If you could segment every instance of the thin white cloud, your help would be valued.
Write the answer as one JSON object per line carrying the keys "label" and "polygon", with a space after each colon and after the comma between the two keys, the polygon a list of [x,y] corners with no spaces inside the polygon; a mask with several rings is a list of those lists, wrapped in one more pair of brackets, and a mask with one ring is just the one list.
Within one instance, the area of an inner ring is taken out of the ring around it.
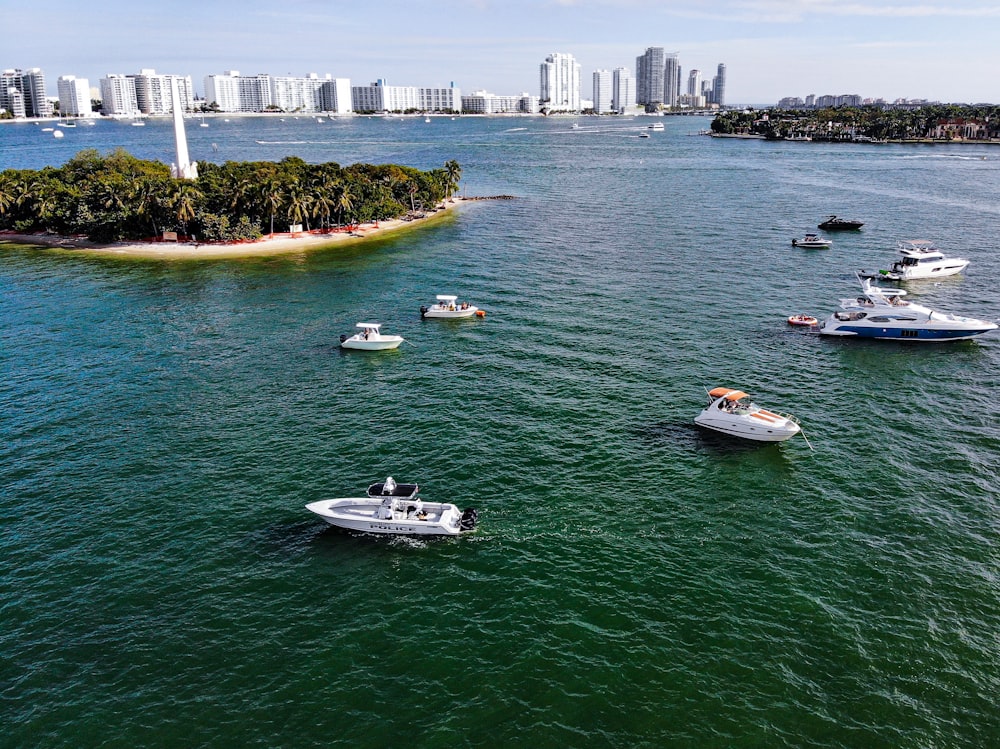
{"label": "thin white cloud", "polygon": [[968,3],[956,2],[949,5],[939,5],[903,2],[894,4],[878,3],[844,3],[833,0],[745,0],[732,3],[732,7],[744,12],[801,21],[810,16],[828,15],[846,17],[926,18],[934,17],[987,18],[1000,17],[1000,5],[993,3]]}

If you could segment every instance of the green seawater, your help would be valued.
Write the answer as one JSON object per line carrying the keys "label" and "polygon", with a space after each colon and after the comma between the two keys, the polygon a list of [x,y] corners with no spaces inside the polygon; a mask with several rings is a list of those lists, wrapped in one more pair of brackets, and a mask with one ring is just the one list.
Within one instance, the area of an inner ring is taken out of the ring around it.
{"label": "green seawater", "polygon": [[[644,140],[646,119],[481,119],[214,119],[188,132],[194,159],[396,162],[431,169],[457,158],[467,195],[515,194],[516,200],[467,203],[437,224],[362,245],[267,259],[197,262],[102,260],[3,245],[0,256],[0,747],[988,747],[1000,744],[1000,419],[1000,333],[949,345],[827,340],[785,324],[792,313],[826,316],[857,291],[856,269],[886,267],[900,239],[928,238],[972,263],[962,276],[907,286],[912,298],[942,311],[995,320],[1000,316],[1000,150],[981,146],[842,145],[720,140],[695,135],[709,120],[678,116]],[[479,508],[480,526],[472,536],[434,540],[368,537],[329,528],[303,506],[324,497],[354,496],[385,476],[420,483],[424,497]],[[109,123],[77,128],[55,143],[30,124],[0,126],[0,169],[60,164],[81,148],[125,146],[139,157],[171,160],[169,122],[141,128]],[[797,415],[807,436],[773,446],[733,441],[693,426],[708,387],[745,388],[761,405]],[[399,350],[376,354],[340,351],[338,338],[366,319],[408,340]],[[836,234],[831,250],[805,251],[790,245],[831,212],[867,222],[861,232]],[[418,308],[449,292],[486,309],[485,319],[422,322]]]}

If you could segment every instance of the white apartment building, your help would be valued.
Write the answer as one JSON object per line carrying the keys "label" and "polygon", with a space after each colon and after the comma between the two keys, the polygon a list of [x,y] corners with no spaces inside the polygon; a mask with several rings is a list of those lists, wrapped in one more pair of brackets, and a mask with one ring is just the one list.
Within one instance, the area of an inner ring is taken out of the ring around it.
{"label": "white apartment building", "polygon": [[262,112],[268,110],[273,104],[270,76],[266,74],[259,74],[254,76],[239,77],[238,81],[239,93],[239,112]]}
{"label": "white apartment building", "polygon": [[352,105],[352,95],[350,79],[346,78],[332,78],[328,77],[319,88],[319,103],[321,111],[330,112],[338,114],[349,114],[353,112]]}
{"label": "white apartment building", "polygon": [[20,71],[11,69],[0,72],[0,109],[5,110],[10,113],[16,118],[23,118],[27,117],[24,96],[20,89]]}
{"label": "white apartment building", "polygon": [[58,96],[61,114],[71,116],[92,116],[92,111],[89,80],[85,78],[77,78],[71,74],[59,77],[57,83]]}
{"label": "white apartment building", "polygon": [[580,110],[580,64],[576,62],[572,54],[551,53],[540,66],[540,104],[552,111],[563,111],[576,112]]}
{"label": "white apartment building", "polygon": [[697,69],[692,69],[689,73],[688,79],[687,94],[690,96],[696,96],[701,94],[701,72]]}
{"label": "white apartment building", "polygon": [[601,114],[609,113],[613,111],[613,95],[614,93],[612,72],[607,70],[596,70],[593,74],[593,108],[596,113]]}
{"label": "white apartment building", "polygon": [[100,86],[102,102],[101,114],[117,117],[135,117],[141,114],[137,102],[134,78],[123,74],[109,74],[105,77],[100,79]]}
{"label": "white apartment building", "polygon": [[181,107],[183,111],[194,111],[194,95],[192,82],[190,76],[184,76],[165,74],[157,74],[154,69],[141,69],[139,74],[128,76],[134,79],[137,108],[144,114],[151,115],[167,115],[172,113],[173,109],[172,105],[171,80],[177,79]]}
{"label": "white apartment building", "polygon": [[418,97],[420,101],[420,110],[432,112],[460,112],[462,107],[461,90],[452,82],[449,87],[439,88],[419,88]]}
{"label": "white apartment building", "polygon": [[314,112],[318,110],[316,96],[319,80],[317,75],[312,73],[310,77],[270,76],[271,96],[271,103],[286,112]]}
{"label": "white apartment building", "polygon": [[462,113],[477,114],[532,114],[538,112],[538,96],[532,96],[525,92],[518,95],[508,96],[496,95],[483,90],[478,90],[469,95],[462,95]]}
{"label": "white apartment building", "polygon": [[54,110],[46,95],[44,73],[39,67],[26,70],[16,69],[3,70],[0,74],[0,108],[6,109],[15,117],[50,117]]}
{"label": "white apartment building", "polygon": [[222,74],[212,74],[205,76],[204,81],[205,100],[207,104],[216,104],[220,112],[240,112],[240,78],[239,71],[226,71]]}
{"label": "white apartment building", "polygon": [[628,69],[623,67],[615,69],[612,73],[612,110],[620,114],[626,112],[628,108],[633,107],[636,103],[636,80],[632,78]]}
{"label": "white apartment building", "polygon": [[446,88],[422,88],[407,86],[391,86],[386,84],[384,79],[380,79],[366,86],[355,86],[351,88],[353,111],[358,112],[404,112],[409,110],[439,112],[461,111],[462,103],[461,90],[453,85]]}
{"label": "white apartment building", "polygon": [[329,74],[322,78],[314,72],[304,77],[259,75],[251,76],[241,76],[238,70],[230,70],[220,74],[211,74],[204,78],[206,101],[210,104],[214,102],[222,112],[261,112],[276,108],[288,112],[307,112],[326,111],[340,113],[352,112],[350,79],[334,78]]}

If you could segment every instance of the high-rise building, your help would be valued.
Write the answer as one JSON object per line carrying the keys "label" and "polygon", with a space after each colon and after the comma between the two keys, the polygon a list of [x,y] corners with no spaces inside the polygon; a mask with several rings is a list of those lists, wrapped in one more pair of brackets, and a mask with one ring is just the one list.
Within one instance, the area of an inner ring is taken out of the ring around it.
{"label": "high-rise building", "polygon": [[628,69],[623,67],[614,69],[612,76],[612,110],[620,114],[624,113],[628,107],[634,106],[636,102],[636,93],[635,80],[631,77]]}
{"label": "high-rise building", "polygon": [[664,76],[665,70],[664,65],[665,55],[663,47],[650,47],[641,55],[636,58],[636,103],[650,110],[664,103]]}
{"label": "high-rise building", "polygon": [[92,111],[89,81],[84,78],[77,78],[71,74],[59,77],[57,83],[60,113],[65,116],[90,116]]}
{"label": "high-rise building", "polygon": [[596,113],[601,114],[610,113],[612,110],[613,92],[614,94],[612,73],[607,70],[596,70],[593,74],[593,108]]}
{"label": "high-rise building", "polygon": [[329,78],[321,84],[319,91],[319,106],[321,111],[331,112],[341,114],[347,114],[352,112],[352,99],[350,79],[346,78]]}
{"label": "high-rise building", "polygon": [[717,70],[717,74],[713,77],[712,86],[712,102],[720,107],[725,105],[726,69],[726,64],[719,63]]}
{"label": "high-rise building", "polygon": [[580,73],[581,67],[572,54],[551,53],[540,66],[540,102],[542,107],[552,111],[580,111]]}
{"label": "high-rise building", "polygon": [[678,102],[678,97],[681,89],[680,84],[681,69],[679,65],[677,53],[670,53],[665,56],[663,78],[664,86],[662,102],[665,106],[670,107],[676,106]]}
{"label": "high-rise building", "polygon": [[141,69],[139,74],[129,75],[134,81],[137,106],[142,114],[153,115],[167,115],[173,112],[171,88],[171,81],[177,79],[178,89],[182,111],[192,111],[194,107],[194,95],[192,82],[190,76],[184,76],[165,74],[157,74],[154,69]]}
{"label": "high-rise building", "polygon": [[19,70],[8,69],[0,72],[0,109],[7,111],[15,118],[23,118],[27,116],[24,96],[21,90],[21,78]]}
{"label": "high-rise building", "polygon": [[238,111],[247,112],[264,112],[273,106],[270,77],[266,74],[258,74],[253,76],[239,77],[238,82],[240,103]]}
{"label": "high-rise building", "polygon": [[701,95],[701,72],[697,69],[693,69],[689,72],[688,79],[687,94],[691,96]]}
{"label": "high-rise building", "polygon": [[240,112],[240,78],[239,71],[232,70],[219,74],[211,74],[204,77],[205,100],[210,105],[215,104],[220,112]]}
{"label": "high-rise building", "polygon": [[46,96],[44,72],[39,68],[33,68],[28,70],[14,69],[3,70],[0,74],[0,107],[10,112],[16,117],[50,117],[53,112],[52,106]]}
{"label": "high-rise building", "polygon": [[105,77],[100,79],[100,86],[102,102],[102,114],[118,117],[136,117],[141,113],[137,102],[134,78],[123,74],[109,74]]}

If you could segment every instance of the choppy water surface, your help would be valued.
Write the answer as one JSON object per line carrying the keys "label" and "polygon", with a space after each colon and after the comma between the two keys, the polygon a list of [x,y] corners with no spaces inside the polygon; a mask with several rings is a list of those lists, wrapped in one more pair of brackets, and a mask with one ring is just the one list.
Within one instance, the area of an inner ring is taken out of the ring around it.
{"label": "choppy water surface", "polygon": [[[1000,335],[966,343],[923,346],[821,339],[785,325],[789,313],[827,314],[856,290],[855,269],[885,266],[898,239],[925,237],[973,262],[964,277],[909,287],[914,298],[946,311],[998,319],[1000,151],[976,146],[856,146],[716,140],[694,135],[708,120],[669,117],[666,131],[640,140],[645,121],[497,119],[216,120],[188,131],[194,158],[393,162],[431,169],[457,158],[467,195],[515,194],[516,200],[467,204],[441,224],[361,247],[278,258],[201,263],[110,261],[0,249],[0,526],[4,562],[0,579],[0,714],[4,746],[735,746],[990,746],[1000,740],[1000,584],[998,580]],[[422,484],[424,496],[479,507],[481,528],[469,538],[427,541],[359,537],[328,528],[302,506],[321,497],[353,495],[388,474]],[[56,143],[32,124],[0,126],[0,169],[62,163],[80,148],[124,145],[138,156],[170,160],[169,125],[77,127]],[[763,404],[798,415],[808,438],[770,446],[736,443],[694,429],[705,387],[742,386]],[[362,319],[377,319],[409,341],[395,353],[342,354],[337,338]],[[830,212],[863,219],[862,232],[836,235],[830,251],[802,251],[789,245]],[[418,309],[439,293],[456,293],[489,311],[484,321],[420,321]]]}

